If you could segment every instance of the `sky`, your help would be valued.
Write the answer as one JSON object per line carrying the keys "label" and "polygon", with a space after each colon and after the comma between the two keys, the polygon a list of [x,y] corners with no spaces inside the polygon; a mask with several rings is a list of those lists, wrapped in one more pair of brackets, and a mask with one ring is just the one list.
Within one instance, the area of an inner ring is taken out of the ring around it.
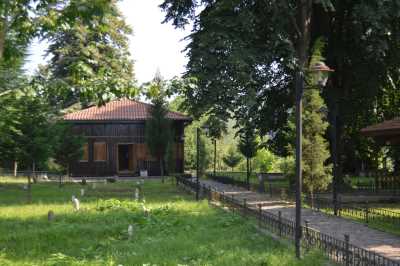
{"label": "sky", "polygon": [[[190,33],[190,26],[184,30],[176,29],[170,24],[162,24],[164,14],[158,6],[163,0],[124,0],[118,3],[127,23],[133,28],[133,36],[130,37],[130,50],[135,67],[135,77],[139,83],[151,81],[158,68],[165,79],[169,79],[175,76],[179,76],[185,71],[185,67],[187,60],[183,51],[186,46],[187,42],[182,39]],[[47,43],[35,40],[28,51],[29,54],[28,61],[25,67],[29,73],[34,73],[38,65],[46,62],[45,53]]]}

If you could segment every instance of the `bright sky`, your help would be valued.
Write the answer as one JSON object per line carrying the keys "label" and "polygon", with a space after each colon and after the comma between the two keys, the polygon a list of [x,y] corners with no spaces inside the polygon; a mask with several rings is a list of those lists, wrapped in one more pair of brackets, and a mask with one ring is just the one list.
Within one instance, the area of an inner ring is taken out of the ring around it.
{"label": "bright sky", "polygon": [[[158,6],[163,0],[123,0],[119,6],[125,17],[127,23],[133,28],[134,34],[130,38],[130,51],[135,62],[135,75],[139,83],[146,82],[153,78],[158,67],[163,77],[167,79],[180,75],[185,71],[185,67],[187,60],[183,51],[188,42],[181,40],[190,33],[191,26],[183,30],[176,29],[170,24],[160,24],[165,15]],[[38,64],[45,62],[44,55],[47,44],[35,41],[29,50],[29,56],[26,68],[30,74],[34,72]]]}

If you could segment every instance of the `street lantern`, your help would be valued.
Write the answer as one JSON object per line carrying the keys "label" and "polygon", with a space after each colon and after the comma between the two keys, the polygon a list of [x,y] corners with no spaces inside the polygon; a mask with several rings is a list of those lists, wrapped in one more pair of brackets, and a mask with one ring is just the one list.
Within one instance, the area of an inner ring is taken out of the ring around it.
{"label": "street lantern", "polygon": [[320,61],[312,65],[309,70],[310,73],[313,81],[317,83],[317,85],[321,87],[325,87],[328,79],[329,77],[330,72],[334,72],[334,70],[328,67],[324,62]]}
{"label": "street lantern", "polygon": [[[301,221],[301,210],[302,206],[301,202],[302,184],[302,98],[304,87],[305,79],[303,71],[298,71],[296,78],[296,167],[295,171],[296,179],[296,192],[295,199],[296,197],[295,212],[295,243],[296,257],[300,259],[300,251],[302,230]],[[307,72],[311,77],[313,83],[322,88],[325,86],[329,77],[329,73],[335,70],[329,68],[324,62],[320,61],[311,65]],[[336,193],[336,186],[334,181],[334,196]],[[334,197],[334,205],[336,206],[336,201],[336,197]],[[336,207],[335,208],[336,213]]]}

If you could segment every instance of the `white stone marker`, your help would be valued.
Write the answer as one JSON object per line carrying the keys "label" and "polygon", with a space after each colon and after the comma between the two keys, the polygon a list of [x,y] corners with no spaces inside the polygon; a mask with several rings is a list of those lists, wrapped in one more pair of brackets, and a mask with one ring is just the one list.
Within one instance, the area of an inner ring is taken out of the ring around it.
{"label": "white stone marker", "polygon": [[138,201],[139,199],[139,195],[140,197],[139,192],[139,188],[135,188],[135,200]]}
{"label": "white stone marker", "polygon": [[131,239],[133,235],[133,227],[134,226],[130,225],[128,227],[128,238]]}
{"label": "white stone marker", "polygon": [[80,191],[81,193],[82,198],[85,194],[85,189],[81,189]]}
{"label": "white stone marker", "polygon": [[78,199],[73,195],[72,197],[72,201],[73,205],[75,211],[79,211],[80,207],[80,203]]}

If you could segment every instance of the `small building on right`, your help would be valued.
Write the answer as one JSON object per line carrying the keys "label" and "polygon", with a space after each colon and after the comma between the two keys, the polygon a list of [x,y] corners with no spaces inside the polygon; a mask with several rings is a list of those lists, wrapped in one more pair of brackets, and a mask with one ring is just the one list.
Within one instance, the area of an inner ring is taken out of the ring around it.
{"label": "small building on right", "polygon": [[[391,120],[387,120],[361,129],[361,135],[368,137],[372,137],[376,141],[382,145],[389,146],[396,146],[400,145],[400,117]],[[374,189],[376,193],[379,190],[389,190],[397,194],[400,190],[400,176],[396,174],[390,174],[386,172],[375,177],[375,182]]]}
{"label": "small building on right", "polygon": [[377,141],[385,145],[400,145],[400,117],[391,120],[387,120],[361,129],[361,134],[365,136],[374,138]]}

